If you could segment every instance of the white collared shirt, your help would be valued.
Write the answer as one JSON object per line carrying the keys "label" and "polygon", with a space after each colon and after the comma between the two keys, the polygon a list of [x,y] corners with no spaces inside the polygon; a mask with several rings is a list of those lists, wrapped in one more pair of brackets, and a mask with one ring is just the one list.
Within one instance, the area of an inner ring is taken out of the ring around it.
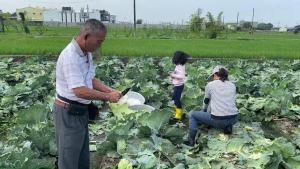
{"label": "white collared shirt", "polygon": [[225,81],[223,82],[220,80],[213,80],[206,85],[205,90],[205,97],[203,98],[209,98],[210,100],[210,111],[212,115],[219,116],[225,116],[234,115],[238,114],[238,110],[236,106],[236,85],[229,81]]}
{"label": "white collared shirt", "polygon": [[70,100],[76,101],[81,103],[88,104],[92,101],[80,98],[79,98],[74,94],[73,89],[79,87],[85,86],[89,88],[93,89],[92,81],[95,76],[95,68],[93,64],[91,52],[84,56],[83,50],[79,46],[75,39],[73,39],[60,54],[57,62],[56,69],[56,90],[57,94]]}

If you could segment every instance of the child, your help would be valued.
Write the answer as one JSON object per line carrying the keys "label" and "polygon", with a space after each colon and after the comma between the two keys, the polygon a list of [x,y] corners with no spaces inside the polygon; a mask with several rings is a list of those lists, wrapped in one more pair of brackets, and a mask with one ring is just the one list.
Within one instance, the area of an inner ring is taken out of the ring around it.
{"label": "child", "polygon": [[189,55],[181,51],[176,51],[174,54],[172,61],[176,66],[174,72],[170,73],[170,75],[172,79],[172,83],[174,87],[174,90],[172,100],[174,100],[175,106],[175,119],[177,120],[181,120],[183,115],[182,109],[182,105],[180,99],[181,99],[181,95],[184,88],[184,84],[186,80],[185,71],[185,64],[188,60],[190,57]]}

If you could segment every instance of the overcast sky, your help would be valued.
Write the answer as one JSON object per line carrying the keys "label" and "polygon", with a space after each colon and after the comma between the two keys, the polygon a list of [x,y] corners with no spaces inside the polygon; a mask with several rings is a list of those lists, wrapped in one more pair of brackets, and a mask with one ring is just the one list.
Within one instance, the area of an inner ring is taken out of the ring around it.
{"label": "overcast sky", "polygon": [[[192,13],[195,13],[198,8],[201,8],[203,12],[202,15],[205,16],[208,11],[212,12],[215,16],[222,11],[224,12],[224,18],[225,22],[236,22],[237,13],[239,12],[239,20],[245,20],[250,21],[252,17],[252,9],[255,8],[255,14],[254,21],[261,22],[270,22],[276,26],[290,26],[300,25],[300,0],[136,0],[136,7],[137,19],[141,19],[147,23],[158,23],[167,22],[180,24],[189,20]],[[29,6],[36,7],[36,6],[50,8],[56,8],[61,9],[62,6],[70,6],[79,12],[80,8],[88,5],[90,10],[93,9],[103,9],[107,10],[112,14],[117,16],[117,21],[133,22],[133,0],[56,0],[0,0],[0,10],[11,12],[15,12],[15,8],[21,8]]]}

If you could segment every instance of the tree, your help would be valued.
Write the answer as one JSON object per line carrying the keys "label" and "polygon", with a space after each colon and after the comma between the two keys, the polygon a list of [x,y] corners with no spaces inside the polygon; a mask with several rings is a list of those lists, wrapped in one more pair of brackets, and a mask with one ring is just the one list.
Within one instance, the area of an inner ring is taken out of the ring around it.
{"label": "tree", "polygon": [[48,28],[43,25],[37,25],[35,28],[35,30],[39,33],[37,34],[42,35],[48,30],[46,29]]}
{"label": "tree", "polygon": [[217,23],[216,23],[219,27],[223,27],[223,23],[222,20],[223,16],[223,12],[220,12],[218,15],[217,19]]}
{"label": "tree", "polygon": [[4,25],[4,17],[3,19],[2,15],[0,15],[0,25],[1,23],[0,28],[0,32],[5,32]]}
{"label": "tree", "polygon": [[10,13],[0,13],[0,32],[5,32],[5,26],[8,26],[6,25],[5,25],[5,21],[9,19],[10,15]]}
{"label": "tree", "polygon": [[292,31],[296,34],[298,34],[300,31],[300,25],[298,25],[294,27],[294,31]]}
{"label": "tree", "polygon": [[21,12],[19,14],[21,17],[23,27],[26,34],[30,34],[30,31],[25,20],[25,14]]}
{"label": "tree", "polygon": [[252,26],[251,22],[245,22],[242,24],[242,28],[245,29],[251,29],[252,27]]}
{"label": "tree", "polygon": [[215,18],[209,11],[207,14],[207,18],[208,20],[206,24],[207,31],[206,32],[206,37],[210,39],[214,39],[218,37],[222,31],[223,30],[222,19],[223,12],[220,12],[218,15],[217,19],[215,19]]}
{"label": "tree", "polygon": [[273,24],[269,23],[268,24],[264,23],[260,23],[257,25],[257,29],[260,30],[271,30],[273,28]]}
{"label": "tree", "polygon": [[195,14],[192,14],[190,22],[190,30],[193,32],[198,32],[202,30],[202,26],[204,21],[204,19],[205,18],[201,17],[201,13],[202,13],[201,9],[198,9]]}
{"label": "tree", "polygon": [[198,32],[202,30],[202,26],[203,24],[204,18],[202,18],[196,15],[193,15],[190,22],[190,30],[193,32]]}
{"label": "tree", "polygon": [[208,28],[211,28],[215,26],[216,24],[216,22],[214,17],[209,11],[207,14],[207,18],[208,20],[206,24],[207,29]]}

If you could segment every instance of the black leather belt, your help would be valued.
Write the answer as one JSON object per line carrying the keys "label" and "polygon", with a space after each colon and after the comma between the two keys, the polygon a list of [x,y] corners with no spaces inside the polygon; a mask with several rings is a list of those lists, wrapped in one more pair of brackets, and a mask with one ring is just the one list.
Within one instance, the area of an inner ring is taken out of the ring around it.
{"label": "black leather belt", "polygon": [[82,106],[87,106],[90,104],[84,104],[76,101],[70,100],[61,96],[58,94],[57,95],[58,99],[59,99],[65,102],[70,104],[74,104]]}

